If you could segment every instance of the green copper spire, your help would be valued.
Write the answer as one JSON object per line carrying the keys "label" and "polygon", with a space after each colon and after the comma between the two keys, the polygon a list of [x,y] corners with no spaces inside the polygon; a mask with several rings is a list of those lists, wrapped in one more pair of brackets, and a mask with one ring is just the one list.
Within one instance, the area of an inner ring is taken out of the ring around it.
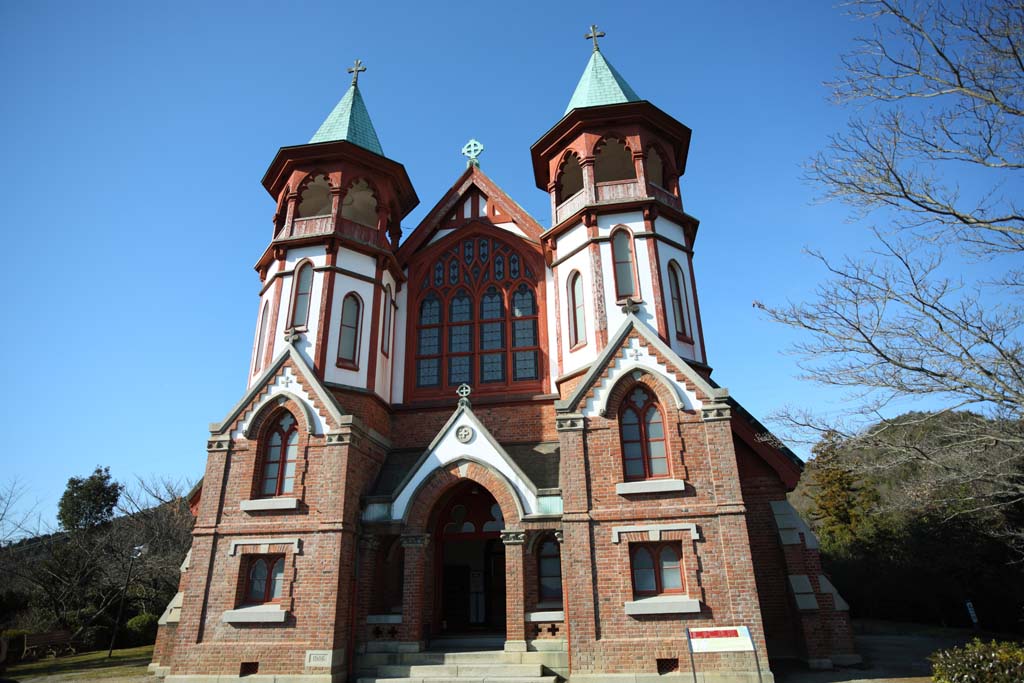
{"label": "green copper spire", "polygon": [[598,31],[596,26],[591,26],[591,31],[584,38],[594,41],[594,49],[592,55],[565,111],[567,115],[572,109],[638,101],[640,98],[613,66],[605,59],[599,48],[597,39],[604,36],[603,32]]}
{"label": "green copper spire", "polygon": [[310,140],[310,144],[324,142],[345,140],[384,157],[381,146],[358,86],[358,78],[360,73],[366,70],[360,60],[356,60],[355,65],[347,70],[353,74],[351,86]]}

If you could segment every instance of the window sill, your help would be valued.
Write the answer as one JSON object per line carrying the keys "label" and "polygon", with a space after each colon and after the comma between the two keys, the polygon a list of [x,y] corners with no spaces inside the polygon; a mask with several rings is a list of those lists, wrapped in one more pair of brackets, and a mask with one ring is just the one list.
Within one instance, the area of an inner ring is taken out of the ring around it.
{"label": "window sill", "polygon": [[700,601],[684,596],[661,595],[652,597],[638,599],[624,603],[625,614],[630,616],[697,613],[701,612]]}
{"label": "window sill", "polygon": [[346,361],[336,361],[336,367],[342,369],[359,371],[359,365]]}
{"label": "window sill", "polygon": [[582,341],[570,346],[569,350],[570,354],[588,346],[586,341]]}
{"label": "window sill", "polygon": [[221,620],[225,623],[284,623],[289,613],[276,604],[250,606],[224,612]]}
{"label": "window sill", "polygon": [[249,500],[244,500],[240,502],[240,509],[247,512],[275,510],[287,510],[298,509],[299,498],[291,497],[271,497],[269,498],[261,498]]}
{"label": "window sill", "polygon": [[676,340],[689,344],[694,344],[693,338],[682,333],[676,332]]}
{"label": "window sill", "polygon": [[616,493],[619,495],[624,495],[650,493],[681,492],[686,490],[686,482],[683,480],[671,479],[653,479],[637,481],[623,482],[616,484]]}
{"label": "window sill", "polygon": [[555,622],[562,622],[565,620],[564,611],[560,610],[554,610],[552,611],[544,611],[530,612],[526,613],[526,621],[531,623],[544,622],[542,623]]}

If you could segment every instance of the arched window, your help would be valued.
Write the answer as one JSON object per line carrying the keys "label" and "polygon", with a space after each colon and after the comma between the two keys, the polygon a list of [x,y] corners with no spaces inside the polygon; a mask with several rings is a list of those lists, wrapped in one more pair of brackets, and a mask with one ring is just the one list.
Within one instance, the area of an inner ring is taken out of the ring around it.
{"label": "arched window", "polygon": [[416,382],[418,387],[429,387],[440,386],[440,365],[441,349],[440,344],[441,322],[441,303],[437,296],[431,293],[420,304],[418,335],[416,354]]}
{"label": "arched window", "polygon": [[636,179],[636,171],[633,161],[631,152],[624,142],[613,138],[606,138],[599,143],[595,150],[595,182],[606,182]]}
{"label": "arched window", "polygon": [[662,158],[656,148],[652,147],[647,150],[645,170],[647,182],[651,183],[667,190],[664,174],[664,163]]}
{"label": "arched window", "polygon": [[292,304],[291,327],[296,328],[303,328],[307,326],[312,288],[313,276],[313,265],[307,261],[300,266],[294,275],[294,291]]}
{"label": "arched window", "polygon": [[449,311],[447,331],[448,355],[448,385],[453,386],[465,383],[472,383],[473,347],[473,299],[465,289],[458,289],[452,297],[449,303]]}
{"label": "arched window", "polygon": [[245,595],[247,603],[252,604],[270,603],[279,601],[283,593],[284,575],[284,556],[255,556],[250,562],[247,577]]}
{"label": "arched window", "polygon": [[676,338],[685,339],[690,338],[687,331],[688,317],[688,309],[685,297],[685,290],[682,285],[683,281],[680,266],[674,261],[670,261],[668,270],[671,299],[675,324]]}
{"label": "arched window", "polygon": [[390,285],[386,285],[384,293],[383,310],[382,337],[382,344],[381,348],[382,352],[385,356],[389,355],[390,349],[392,309],[393,305],[392,294],[392,290]]}
{"label": "arched window", "polygon": [[263,304],[259,325],[255,359],[253,373],[258,373],[262,366],[264,352],[267,335],[269,319],[269,300]]}
{"label": "arched window", "polygon": [[533,290],[521,283],[512,295],[512,315],[513,381],[532,379],[538,379],[538,311]]}
{"label": "arched window", "polygon": [[631,234],[626,229],[621,229],[614,232],[612,236],[612,246],[616,295],[617,300],[638,296],[634,278],[634,271],[633,254]]}
{"label": "arched window", "polygon": [[562,601],[562,585],[560,551],[560,547],[553,535],[547,535],[539,541],[537,554],[538,564],[538,594],[540,601]]}
{"label": "arched window", "polygon": [[683,587],[679,542],[666,542],[664,543],[647,543],[631,544],[630,555],[632,581],[634,594],[638,596],[648,596],[669,593],[683,593]]}
{"label": "arched window", "polygon": [[368,183],[361,177],[351,184],[342,200],[341,214],[343,218],[368,227],[376,227],[378,223],[378,201]]}
{"label": "arched window", "polygon": [[573,271],[569,276],[567,288],[570,326],[569,333],[570,348],[585,344],[586,340],[584,303],[583,294],[583,280],[581,274],[577,271]]}
{"label": "arched window", "polygon": [[330,215],[332,210],[332,204],[329,181],[325,175],[319,175],[307,183],[301,191],[297,213],[297,217],[302,218],[325,215]]}
{"label": "arched window", "polygon": [[620,433],[625,480],[636,480],[669,476],[668,458],[663,416],[654,394],[642,385],[638,384],[626,394],[620,413]]}
{"label": "arched window", "polygon": [[296,419],[286,411],[266,436],[259,493],[263,497],[271,497],[293,493],[298,447],[298,436]]}
{"label": "arched window", "polygon": [[572,197],[583,189],[583,176],[579,158],[575,153],[570,153],[565,159],[560,166],[557,180],[557,185],[556,202],[560,204],[566,200]]}
{"label": "arched window", "polygon": [[338,364],[345,367],[358,368],[358,356],[361,321],[361,303],[359,298],[354,292],[346,295],[343,300],[342,305],[338,353]]}

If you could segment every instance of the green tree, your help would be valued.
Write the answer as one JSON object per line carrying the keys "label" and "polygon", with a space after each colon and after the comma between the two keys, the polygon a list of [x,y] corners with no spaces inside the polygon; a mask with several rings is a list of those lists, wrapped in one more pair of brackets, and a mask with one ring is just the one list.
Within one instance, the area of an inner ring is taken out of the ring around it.
{"label": "green tree", "polygon": [[111,520],[123,489],[122,485],[112,479],[108,467],[97,466],[92,474],[87,477],[73,477],[68,480],[66,489],[59,502],[57,515],[59,523],[64,530],[71,531],[89,529]]}
{"label": "green tree", "polygon": [[845,551],[856,541],[865,539],[870,534],[872,513],[880,499],[874,488],[860,479],[851,469],[843,464],[840,454],[842,443],[837,434],[829,434],[813,448],[815,457],[810,468],[812,506],[809,515],[815,521],[819,537],[826,550],[841,553]]}

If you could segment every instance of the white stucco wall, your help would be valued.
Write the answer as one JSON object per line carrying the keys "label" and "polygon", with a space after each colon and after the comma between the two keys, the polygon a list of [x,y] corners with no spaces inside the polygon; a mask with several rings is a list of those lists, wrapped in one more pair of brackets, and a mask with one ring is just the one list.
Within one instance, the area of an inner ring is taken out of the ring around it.
{"label": "white stucco wall", "polygon": [[[331,317],[331,328],[328,335],[328,345],[326,358],[325,379],[330,382],[363,388],[368,386],[368,376],[369,354],[377,351],[370,346],[371,321],[374,287],[373,283],[341,273],[335,273],[335,278]],[[337,358],[340,333],[341,308],[344,297],[351,292],[355,292],[363,303],[361,312],[358,371],[337,367]],[[373,279],[376,273],[376,260],[369,256],[345,250],[339,250],[336,262],[339,268]]]}
{"label": "white stucco wall", "polygon": [[[404,400],[404,388],[406,364],[406,340],[409,311],[408,305],[410,284],[408,280],[397,295],[397,309],[395,315],[393,370],[392,374],[391,393],[393,402],[400,403]],[[408,277],[407,269],[404,274]]]}

